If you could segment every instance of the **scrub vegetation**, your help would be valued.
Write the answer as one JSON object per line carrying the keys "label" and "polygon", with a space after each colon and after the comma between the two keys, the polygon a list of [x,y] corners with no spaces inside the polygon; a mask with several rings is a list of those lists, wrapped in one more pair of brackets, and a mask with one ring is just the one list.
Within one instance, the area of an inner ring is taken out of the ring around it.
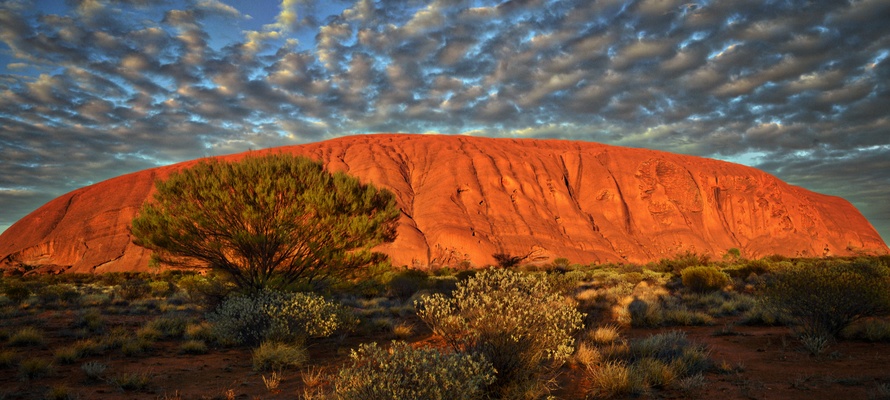
{"label": "scrub vegetation", "polygon": [[[64,392],[72,398],[161,398],[177,392],[181,398],[225,398],[226,392],[253,397],[287,394],[300,399],[394,398],[413,392],[424,398],[447,398],[454,393],[491,399],[703,396],[711,390],[735,390],[739,399],[760,390],[757,381],[769,378],[748,375],[755,366],[736,360],[719,347],[739,341],[752,341],[750,352],[779,358],[796,357],[798,367],[831,368],[833,362],[890,362],[858,347],[867,345],[890,350],[890,278],[886,257],[736,260],[688,266],[675,259],[644,265],[540,263],[505,268],[410,270],[379,263],[345,277],[326,277],[318,287],[296,285],[247,293],[210,270],[206,274],[173,270],[155,273],[119,273],[99,275],[7,276],[0,278],[0,292],[29,293],[27,298],[0,296],[0,369],[6,370],[0,386],[6,398],[29,398]],[[835,387],[856,389],[865,397],[878,395],[889,384],[890,376],[865,373],[845,378],[788,378],[788,391]],[[40,294],[45,287],[64,287],[65,297]],[[226,290],[218,302],[206,302],[208,291]],[[177,365],[219,365],[207,372]],[[216,383],[196,388],[194,374]],[[276,379],[274,390],[264,384],[273,372]],[[706,270],[701,281],[689,278]]]}

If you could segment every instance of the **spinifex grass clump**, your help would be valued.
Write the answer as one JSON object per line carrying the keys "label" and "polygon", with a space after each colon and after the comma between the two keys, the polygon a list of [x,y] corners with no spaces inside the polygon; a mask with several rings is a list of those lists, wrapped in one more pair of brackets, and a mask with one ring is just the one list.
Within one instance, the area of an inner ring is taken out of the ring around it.
{"label": "spinifex grass clump", "polygon": [[435,349],[423,348],[416,349],[403,342],[393,342],[389,349],[380,348],[374,343],[363,345],[351,352],[351,364],[342,369],[334,382],[337,398],[345,400],[430,399],[477,399],[484,398],[485,388],[495,380],[494,371],[491,365],[483,356],[460,353],[442,353]]}
{"label": "spinifex grass clump", "polygon": [[424,297],[415,304],[418,316],[456,350],[484,356],[491,362],[497,372],[497,379],[491,389],[497,396],[508,397],[537,394],[541,395],[547,392],[545,375],[570,358],[574,350],[573,334],[582,328],[583,315],[564,297],[554,292],[547,280],[537,275],[523,274],[504,269],[479,272],[473,277],[457,284],[457,288],[449,298],[439,294]]}

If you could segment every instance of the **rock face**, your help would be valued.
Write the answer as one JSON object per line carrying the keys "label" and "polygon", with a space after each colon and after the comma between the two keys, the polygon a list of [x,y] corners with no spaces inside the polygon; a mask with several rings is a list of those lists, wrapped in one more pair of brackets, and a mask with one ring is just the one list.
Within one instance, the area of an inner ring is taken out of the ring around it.
{"label": "rock face", "polygon": [[[403,211],[396,241],[378,248],[389,255],[393,264],[420,267],[466,263],[477,266],[493,263],[492,253],[525,254],[533,252],[543,260],[562,256],[574,262],[648,262],[689,251],[718,257],[731,248],[739,248],[743,256],[751,258],[772,254],[791,256],[849,255],[863,252],[885,254],[889,250],[870,223],[847,201],[792,186],[756,169],[720,161],[640,149],[623,148],[588,142],[498,139],[452,136],[398,135],[362,135],[312,144],[255,151],[255,155],[276,152],[304,155],[324,162],[331,170],[344,171],[394,192]],[[147,269],[150,252],[133,244],[127,227],[142,203],[151,198],[154,181],[195,163],[193,161],[129,174],[74,191],[53,200],[21,220],[0,235],[0,268],[38,268],[45,271],[100,272]],[[245,157],[245,153],[221,157],[230,161]]]}

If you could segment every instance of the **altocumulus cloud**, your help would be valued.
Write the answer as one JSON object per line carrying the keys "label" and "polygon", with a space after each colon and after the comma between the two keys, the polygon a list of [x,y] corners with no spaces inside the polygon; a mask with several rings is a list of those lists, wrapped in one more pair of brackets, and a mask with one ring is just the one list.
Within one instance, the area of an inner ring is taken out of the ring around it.
{"label": "altocumulus cloud", "polygon": [[740,162],[766,170],[791,183],[851,200],[885,236],[890,238],[890,87],[890,3],[884,0],[829,1],[655,0],[500,1],[468,0],[400,1],[330,1],[288,0],[273,5],[228,1],[85,0],[34,5],[27,1],[4,1],[0,10],[0,230],[58,194],[134,170],[205,156],[322,140],[348,134],[379,132],[455,133],[500,137],[564,138],[657,149]]}

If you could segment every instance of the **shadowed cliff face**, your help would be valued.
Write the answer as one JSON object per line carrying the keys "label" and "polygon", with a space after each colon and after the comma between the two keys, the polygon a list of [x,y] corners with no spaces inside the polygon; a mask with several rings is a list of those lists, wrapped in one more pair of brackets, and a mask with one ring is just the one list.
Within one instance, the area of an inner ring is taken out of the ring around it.
{"label": "shadowed cliff face", "polygon": [[[493,139],[454,136],[368,135],[342,138],[321,143],[256,151],[254,155],[276,152],[304,155],[323,161],[330,170],[346,172],[394,192],[403,211],[396,241],[378,247],[390,256],[394,265],[419,266],[455,264],[465,261],[477,266],[493,263],[493,253],[527,254],[532,251],[543,257],[565,257],[574,262],[654,261],[688,251],[719,256],[731,248],[739,248],[743,256],[751,258],[772,254],[791,256],[851,255],[861,252],[886,254],[888,249],[870,223],[847,201],[788,185],[756,169],[714,160],[639,149],[622,148],[587,142]],[[19,221],[0,236],[0,267],[40,266],[46,271],[99,272],[148,269],[149,252],[133,244],[127,227],[141,205],[151,197],[154,182],[196,161],[121,176],[62,195]],[[246,153],[221,158],[231,160],[243,158]]]}

